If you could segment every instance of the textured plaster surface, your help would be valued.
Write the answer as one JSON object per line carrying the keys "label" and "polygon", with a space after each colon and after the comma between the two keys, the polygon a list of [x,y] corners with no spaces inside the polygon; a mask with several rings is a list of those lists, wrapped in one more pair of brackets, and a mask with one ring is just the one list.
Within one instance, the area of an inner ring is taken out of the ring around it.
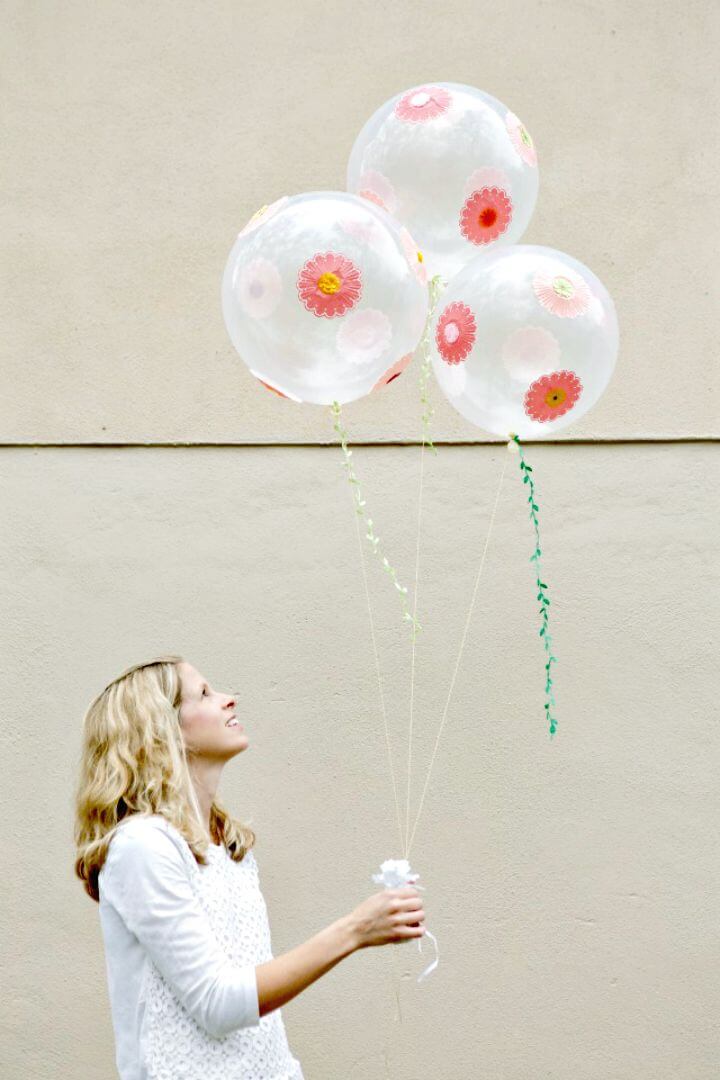
{"label": "textured plaster surface", "polygon": [[[502,466],[509,463],[445,726],[411,856],[425,886],[428,923],[440,942],[440,967],[425,984],[414,983],[423,963],[414,947],[367,951],[350,958],[284,1009],[289,1038],[309,1078],[371,1080],[387,1075],[402,1080],[502,1077],[508,1080],[714,1080],[719,1071],[717,1029],[718,766],[717,717],[718,572],[713,550],[718,511],[705,494],[720,482],[717,454],[709,446],[545,447],[533,448],[555,649],[558,735],[550,741],[543,719],[543,663],[531,565],[532,537],[516,462],[504,449],[459,446],[426,462],[418,611],[424,626],[416,656],[411,822],[415,816],[455,664]],[[2,740],[5,864],[13,880],[3,913],[8,997],[3,1017],[2,1075],[60,1079],[113,1076],[113,1043],[97,909],[72,875],[72,798],[82,709],[126,665],[171,649],[187,657],[217,686],[236,689],[251,747],[224,770],[221,795],[258,833],[257,852],[277,954],[300,942],[375,891],[370,878],[382,859],[398,855],[399,840],[351,499],[337,448],[132,449],[6,450],[0,457],[4,683]],[[414,578],[419,462],[418,448],[359,448],[354,460],[376,528],[402,582]],[[411,649],[396,595],[368,552],[367,568],[397,785],[405,819]]]}
{"label": "textured plaster surface", "polygon": [[[720,436],[720,372],[715,357],[717,134],[708,117],[717,96],[714,46],[719,8],[708,0],[686,2],[680,19],[668,2],[508,2],[486,10],[467,0],[445,5],[367,2],[361,5],[212,3],[8,1],[0,50],[4,79],[3,140],[2,319],[5,335],[0,441],[45,442],[323,442],[331,433],[326,410],[282,402],[256,383],[228,341],[220,309],[220,276],[236,234],[256,208],[286,193],[344,188],[347,157],[360,126],[386,98],[418,82],[439,78],[483,87],[512,108],[526,123],[539,149],[540,193],[535,215],[522,241],[565,250],[592,268],[615,299],[621,327],[621,349],[615,377],[600,404],[562,439]],[[417,439],[416,364],[386,392],[351,406],[350,417],[356,439]],[[441,400],[436,415],[437,437],[470,440],[486,437]]]}
{"label": "textured plaster surface", "polygon": [[[253,826],[276,955],[302,941],[375,890],[369,875],[400,846],[351,499],[337,446],[328,410],[285,403],[256,385],[228,341],[220,312],[220,275],[237,231],[258,207],[285,193],[342,188],[353,137],[377,106],[404,87],[434,79],[471,83],[496,95],[524,119],[539,148],[541,196],[524,242],[554,246],[584,261],[605,283],[618,307],[622,345],[614,379],[598,407],[559,438],[588,444],[530,447],[536,473],[555,648],[558,736],[550,742],[543,720],[543,661],[531,567],[532,536],[515,461],[500,447],[450,445],[425,462],[411,795],[412,824],[448,694],[501,469],[509,467],[413,852],[441,962],[426,984],[414,983],[424,961],[412,947],[366,951],[349,959],[283,1010],[291,1044],[311,1080],[718,1080],[719,1048],[717,657],[720,601],[717,560],[720,411],[715,339],[717,267],[716,3],[578,0],[499,3],[290,4],[6,1],[0,45],[3,80],[0,260],[2,322],[0,428],[3,833],[7,889],[0,925],[5,961],[0,1076],[60,1080],[113,1077],[114,1050],[98,912],[73,875],[72,807],[82,711],[98,690],[128,664],[171,649],[188,657],[215,685],[238,691],[251,748],[225,770],[222,798]],[[373,520],[402,583],[414,580],[420,450],[403,444],[420,436],[416,365],[383,392],[344,411],[352,440],[395,445],[359,447],[354,458]],[[388,578],[369,560],[367,566],[401,813],[405,818],[411,649]],[[453,443],[485,440],[433,391],[435,439]],[[30,448],[21,443],[226,443],[214,448]]]}

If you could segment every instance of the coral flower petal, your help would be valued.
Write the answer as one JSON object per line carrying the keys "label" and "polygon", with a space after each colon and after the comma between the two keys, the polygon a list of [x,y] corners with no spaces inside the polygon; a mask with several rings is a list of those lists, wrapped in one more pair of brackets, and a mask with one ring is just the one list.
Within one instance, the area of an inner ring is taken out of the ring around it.
{"label": "coral flower petal", "polygon": [[513,209],[511,199],[502,188],[493,187],[481,189],[472,193],[463,205],[460,216],[460,232],[472,243],[478,245],[490,243],[507,230],[512,218]]}
{"label": "coral flower petal", "polygon": [[582,393],[582,383],[576,374],[566,369],[549,375],[545,375],[533,382],[525,394],[524,407],[526,414],[538,422],[546,422],[554,420],[565,414],[573,408]]}
{"label": "coral flower petal", "polygon": [[450,106],[452,99],[451,95],[446,89],[436,86],[422,86],[407,92],[397,103],[394,110],[396,115],[400,120],[411,123],[424,122],[431,120],[445,113]]}
{"label": "coral flower petal", "polygon": [[316,255],[305,263],[298,275],[297,284],[299,298],[308,311],[319,317],[330,318],[343,315],[357,303],[362,293],[362,283],[360,271],[349,259],[340,254],[329,252]]}
{"label": "coral flower petal", "polygon": [[450,364],[456,364],[466,359],[474,344],[476,336],[476,324],[472,310],[462,302],[453,302],[445,308],[440,317],[436,329],[435,338],[438,350],[445,361]]}

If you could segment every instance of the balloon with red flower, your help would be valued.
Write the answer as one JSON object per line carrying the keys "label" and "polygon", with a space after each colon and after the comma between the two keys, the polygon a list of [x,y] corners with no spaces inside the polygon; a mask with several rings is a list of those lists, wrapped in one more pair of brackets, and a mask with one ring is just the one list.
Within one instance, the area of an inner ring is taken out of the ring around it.
{"label": "balloon with red flower", "polygon": [[476,256],[447,286],[441,307],[432,318],[432,365],[438,384],[450,403],[466,418],[483,429],[507,439],[513,432],[522,438],[547,436],[580,419],[600,398],[612,376],[618,349],[618,329],[614,303],[601,282],[586,266],[565,253],[541,246],[511,245]]}
{"label": "balloon with red flower", "polygon": [[537,151],[528,131],[515,114],[493,96],[466,84],[426,83],[404,90],[381,105],[366,123],[356,138],[348,163],[347,189],[385,208],[408,229],[422,250],[429,278],[438,275],[447,282],[476,255],[478,246],[489,248],[518,242],[528,226],[535,206],[538,189]]}

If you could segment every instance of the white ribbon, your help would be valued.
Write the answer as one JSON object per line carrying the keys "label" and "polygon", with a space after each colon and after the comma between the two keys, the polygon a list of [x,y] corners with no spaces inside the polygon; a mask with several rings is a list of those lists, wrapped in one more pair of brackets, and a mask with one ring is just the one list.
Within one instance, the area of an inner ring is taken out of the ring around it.
{"label": "white ribbon", "polygon": [[[388,859],[381,864],[380,873],[372,875],[372,880],[386,889],[393,889],[400,888],[406,885],[411,885],[417,889],[424,891],[424,887],[416,884],[420,874],[412,873],[408,859]],[[436,937],[425,927],[424,934],[432,940],[435,950],[435,958],[425,969],[417,979],[418,983],[431,974],[439,964],[439,952]],[[422,937],[418,941],[418,951],[422,954]]]}

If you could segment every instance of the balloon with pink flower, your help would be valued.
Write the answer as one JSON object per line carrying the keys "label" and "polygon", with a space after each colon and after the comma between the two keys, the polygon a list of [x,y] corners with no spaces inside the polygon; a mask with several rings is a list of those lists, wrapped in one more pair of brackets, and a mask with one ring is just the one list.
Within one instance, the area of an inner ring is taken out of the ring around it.
{"label": "balloon with pink flower", "polygon": [[228,258],[222,283],[222,310],[231,340],[252,374],[268,389],[295,402],[327,405],[355,401],[395,379],[406,368],[423,331],[428,312],[428,290],[425,271],[407,231],[379,207],[345,192],[315,192],[283,198],[255,214],[238,236]]}
{"label": "balloon with pink flower", "polygon": [[613,374],[618,348],[618,324],[613,302],[601,281],[581,262],[555,249],[531,245],[516,245],[500,248],[472,261],[451,281],[432,320],[431,339],[433,371],[444,395],[459,413],[483,430],[504,437],[543,438],[565,428],[586,414],[598,401]]}
{"label": "balloon with pink flower", "polygon": [[[545,716],[551,736],[556,730],[552,670],[556,659],[550,634],[548,584],[543,580],[536,485],[520,439],[551,437],[585,415],[601,398],[613,373],[618,350],[618,324],[613,302],[601,281],[583,263],[553,248],[518,244],[531,220],[538,194],[538,157],[530,132],[511,109],[490,94],[462,83],[424,83],[398,93],[374,111],[354,141],[347,168],[347,192],[326,191],[283,197],[254,215],[238,236],[228,258],[222,284],[223,315],[232,342],[259,385],[289,401],[330,406],[353,498],[361,564],[403,859],[385,861],[378,881],[413,880],[409,860],[467,637],[509,459],[505,454],[460,647],[414,823],[410,819],[416,638],[421,628],[417,613],[425,449],[431,448],[429,382],[432,376],[448,402],[468,421],[505,441],[518,456],[535,538],[532,556],[545,657]],[[396,381],[418,351],[421,357],[419,379],[423,423],[413,604],[384,550],[362,493],[341,416],[343,407]],[[396,590],[412,639],[409,745],[404,822],[396,785],[364,556],[366,541]]]}
{"label": "balloon with pink flower", "polygon": [[347,170],[347,189],[386,209],[404,225],[419,244],[430,275],[447,282],[479,252],[518,241],[528,227],[536,202],[539,184],[536,148],[528,131],[514,112],[493,96],[475,87],[447,82],[420,85],[398,93],[377,109],[360,131],[352,147]]}

